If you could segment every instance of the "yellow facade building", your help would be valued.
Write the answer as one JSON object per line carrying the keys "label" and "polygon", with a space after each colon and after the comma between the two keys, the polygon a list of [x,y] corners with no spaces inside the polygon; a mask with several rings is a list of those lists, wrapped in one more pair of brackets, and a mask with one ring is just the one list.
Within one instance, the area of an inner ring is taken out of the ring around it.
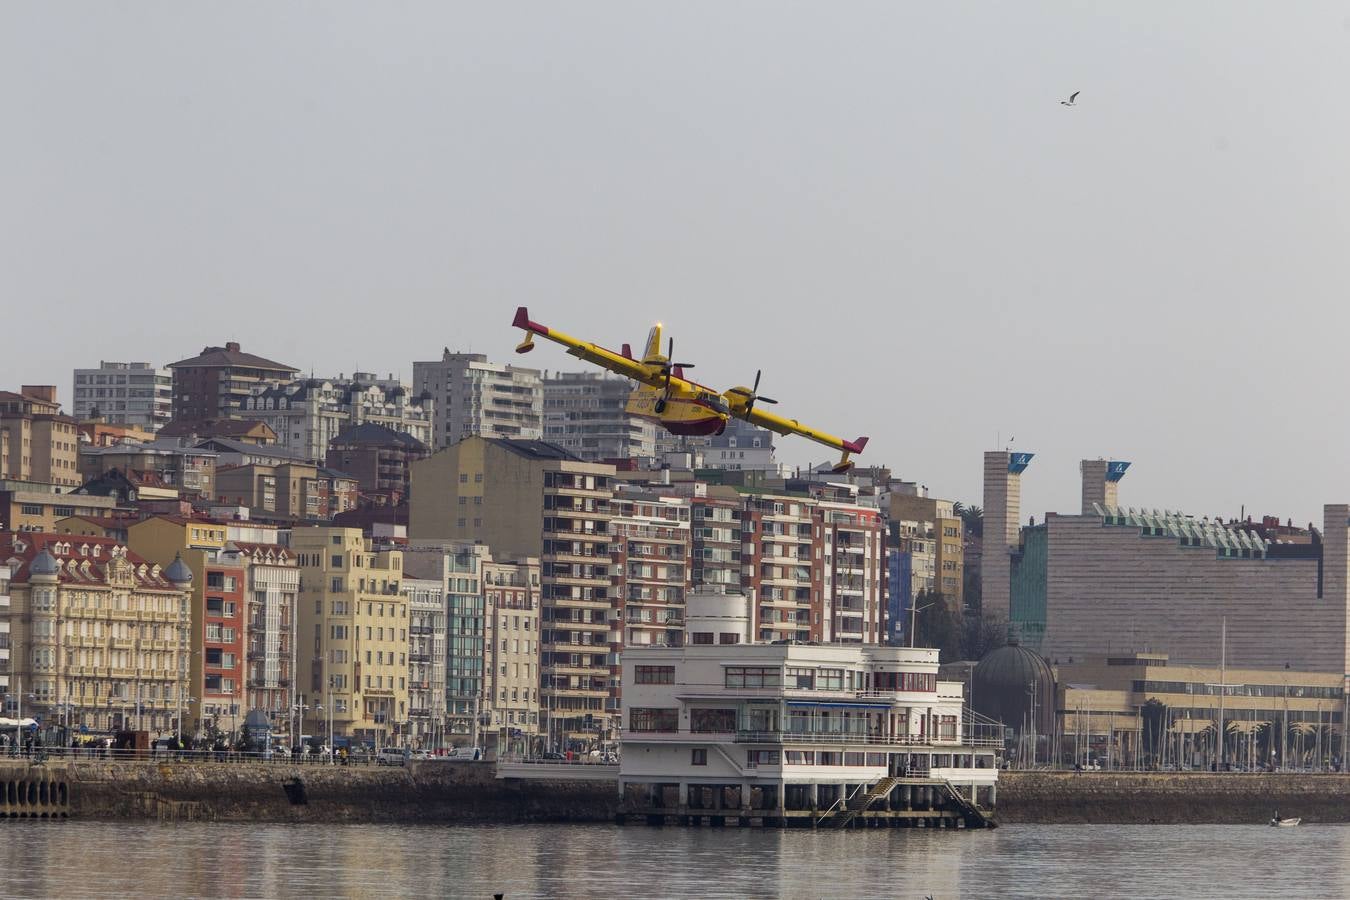
{"label": "yellow facade building", "polygon": [[185,709],[186,655],[191,574],[180,560],[165,568],[138,557],[117,541],[101,537],[10,533],[0,545],[0,561],[16,567],[11,581],[8,614],[10,629],[10,701],[21,696],[23,716],[40,716],[44,722],[101,732],[132,729],[163,735],[174,732]]}
{"label": "yellow facade building", "polygon": [[328,735],[378,747],[398,742],[409,721],[408,668],[409,604],[399,589],[403,576],[403,553],[392,550],[375,551],[359,529],[328,527],[295,528],[289,545],[301,569],[298,608],[298,703],[303,709],[304,733],[327,740]]}

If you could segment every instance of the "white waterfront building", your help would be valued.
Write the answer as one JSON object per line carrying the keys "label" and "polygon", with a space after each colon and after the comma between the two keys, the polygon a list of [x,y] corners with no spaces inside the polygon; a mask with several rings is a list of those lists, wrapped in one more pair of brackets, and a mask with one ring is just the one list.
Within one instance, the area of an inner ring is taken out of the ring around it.
{"label": "white waterfront building", "polygon": [[744,596],[713,587],[688,594],[684,647],[626,647],[622,659],[622,745],[619,788],[627,811],[652,815],[758,817],[783,823],[884,816],[896,823],[977,823],[995,804],[998,734],[974,737],[964,724],[962,683],[938,681],[939,650],[858,644],[754,643]]}

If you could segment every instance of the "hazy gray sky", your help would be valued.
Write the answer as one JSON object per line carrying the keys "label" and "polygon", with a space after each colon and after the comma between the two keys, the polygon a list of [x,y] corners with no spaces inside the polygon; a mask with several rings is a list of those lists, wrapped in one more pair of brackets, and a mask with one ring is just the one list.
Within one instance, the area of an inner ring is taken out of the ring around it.
{"label": "hazy gray sky", "polygon": [[[535,319],[609,345],[639,340],[661,318],[701,380],[722,387],[751,380],[757,367],[781,411],[847,437],[872,436],[866,456],[953,498],[980,501],[980,457],[1000,433],[1039,455],[1024,478],[1024,511],[1077,508],[1077,459],[1108,455],[1136,462],[1121,488],[1124,501],[1210,514],[1247,510],[1320,521],[1322,502],[1350,500],[1344,403],[1350,135],[1350,7],[1320,3],[945,3],[196,4],[8,3],[0,17],[0,257],[6,325],[0,382],[54,382],[68,401],[72,368],[110,358],[171,362],[223,341],[321,373],[410,370],[448,345],[511,361],[513,307],[527,303]],[[826,458],[802,439],[781,441],[788,462]],[[529,364],[576,369],[557,347],[541,346]],[[1081,89],[1076,109],[1056,101]]]}

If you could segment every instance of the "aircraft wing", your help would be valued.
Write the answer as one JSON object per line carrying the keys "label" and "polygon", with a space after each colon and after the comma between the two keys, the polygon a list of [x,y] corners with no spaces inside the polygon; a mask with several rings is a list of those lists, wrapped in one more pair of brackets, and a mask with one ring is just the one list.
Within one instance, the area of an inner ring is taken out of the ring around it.
{"label": "aircraft wing", "polygon": [[822,444],[843,451],[844,457],[840,464],[847,463],[848,455],[862,452],[868,441],[868,437],[861,437],[854,441],[849,441],[804,425],[794,419],[790,419],[765,412],[757,408],[745,409],[743,404],[735,404],[731,410],[732,414],[750,423],[783,435],[798,435]]}
{"label": "aircraft wing", "polygon": [[653,386],[660,387],[665,385],[666,380],[657,367],[651,366],[593,343],[582,341],[549,327],[530,321],[527,307],[518,307],[512,325],[524,329],[527,335],[526,341],[517,348],[517,352],[526,352],[532,348],[531,337],[536,334],[567,347],[567,353],[630,379]]}

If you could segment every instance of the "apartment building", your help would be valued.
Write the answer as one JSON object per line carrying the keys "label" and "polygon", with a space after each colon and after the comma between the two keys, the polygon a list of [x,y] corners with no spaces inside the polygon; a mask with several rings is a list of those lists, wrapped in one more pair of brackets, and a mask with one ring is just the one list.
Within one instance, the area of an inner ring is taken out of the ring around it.
{"label": "apartment building", "polygon": [[293,551],[279,543],[279,533],[275,527],[251,522],[229,522],[225,524],[227,541],[222,551],[223,560],[237,563],[245,572],[244,595],[246,599],[245,636],[245,710],[265,712],[276,731],[289,732],[295,691],[297,635],[295,629],[300,575]]}
{"label": "apartment building", "polygon": [[0,479],[48,484],[67,489],[81,484],[79,469],[79,437],[76,419],[61,414],[54,385],[23,385],[18,393],[0,390],[0,429],[5,447],[0,457]]}
{"label": "apartment building", "polygon": [[232,733],[242,725],[245,714],[247,597],[245,593],[246,573],[242,558],[226,551],[227,525],[203,517],[157,516],[139,522],[128,529],[129,547],[144,558],[166,568],[180,559],[192,575],[189,667],[190,709],[185,710],[185,723],[192,731]]}
{"label": "apartment building", "polygon": [[498,752],[527,753],[540,733],[541,629],[540,572],[539,559],[527,558],[516,561],[484,560],[482,566],[483,615],[487,630],[485,637],[484,696],[491,718],[485,725],[485,746],[495,747]]}
{"label": "apartment building", "polygon": [[112,497],[63,492],[60,486],[19,481],[0,480],[0,531],[29,532],[49,532],[55,529],[57,521],[74,516],[107,516],[116,505],[116,499]]}
{"label": "apartment building", "polygon": [[0,559],[0,693],[8,696],[9,692],[11,665],[10,647],[11,639],[10,619],[11,611],[10,585],[11,573],[8,561]]}
{"label": "apartment building", "polygon": [[349,378],[341,374],[335,379],[305,379],[286,384],[260,386],[240,403],[234,415],[264,422],[275,431],[279,445],[312,462],[324,461],[333,440],[344,430],[367,424],[387,428],[426,446],[432,444],[434,399],[425,391],[414,392],[395,378],[380,379],[373,373],[355,372]]}
{"label": "apartment building", "polygon": [[7,619],[9,661],[7,702],[13,715],[17,695],[23,695],[23,714],[94,731],[137,729],[159,734],[172,733],[186,710],[188,637],[191,619],[189,605],[191,573],[180,560],[166,569],[128,550],[127,546],[106,538],[34,533],[0,535],[0,557],[13,565],[8,608],[0,603],[0,617]]}
{"label": "apartment building", "polygon": [[414,568],[412,554],[405,551],[405,574],[400,588],[408,603],[409,617],[408,676],[408,726],[406,737],[411,746],[422,749],[443,747],[446,734],[446,665],[447,655],[446,636],[446,581],[442,578],[417,578],[410,575]]}
{"label": "apartment building", "polygon": [[690,486],[692,555],[690,566],[691,586],[716,585],[728,590],[739,590],[742,583],[741,499],[733,488],[695,483]]}
{"label": "apartment building", "polygon": [[429,393],[434,403],[434,434],[430,445],[439,450],[472,435],[488,438],[534,440],[542,438],[543,418],[543,388],[539,370],[492,363],[482,354],[452,353],[446,347],[440,360],[414,362],[414,389],[418,394]]}
{"label": "apartment building", "polygon": [[543,378],[543,438],[569,451],[579,458],[590,462],[634,458],[653,458],[656,453],[656,425],[651,421],[630,415],[624,410],[634,384],[627,379],[603,372],[581,372],[577,373],[559,373]]}
{"label": "apartment building", "polygon": [[293,380],[298,370],[293,367],[242,351],[238,342],[227,342],[224,347],[207,346],[199,355],[169,364],[173,382],[172,417],[174,421],[193,421],[235,417],[240,404],[257,388],[286,383]]}
{"label": "apartment building", "polygon": [[620,607],[611,585],[609,549],[614,467],[582,462],[561,448],[546,442],[493,439],[473,436],[414,464],[409,533],[414,540],[479,541],[505,559],[540,558],[543,668],[541,704],[557,739],[595,740],[603,727],[607,702],[611,697],[611,651],[608,643],[573,644],[573,634],[609,632],[608,616],[618,616]]}
{"label": "apartment building", "polygon": [[429,455],[428,446],[409,435],[378,424],[368,423],[342,430],[332,441],[327,452],[327,465],[333,469],[348,474],[357,479],[361,495],[368,504],[397,506],[406,498],[410,489],[410,468],[412,463]]}
{"label": "apartment building", "polygon": [[754,607],[756,634],[760,640],[821,640],[824,603],[823,537],[814,517],[814,506],[808,498],[770,495],[746,495],[742,508],[742,585]]}
{"label": "apartment building", "polygon": [[875,644],[884,641],[884,590],[886,582],[885,543],[885,526],[877,510],[849,503],[821,500],[816,508],[816,517],[823,536],[824,593],[822,641]]}
{"label": "apartment building", "polygon": [[[613,586],[622,606],[622,629],[611,650],[617,654],[625,646],[669,645],[683,638],[684,599],[690,585],[691,527],[691,503],[687,498],[664,496],[655,487],[651,492],[626,486],[617,492],[611,506],[611,559],[613,566]],[[603,638],[606,630],[599,630],[594,636]]]}
{"label": "apartment building", "polygon": [[407,725],[409,705],[408,684],[409,609],[400,586],[403,579],[403,553],[396,550],[376,551],[358,528],[306,527],[293,530],[290,545],[300,566],[299,627],[299,670],[304,672],[300,694],[305,734],[322,735],[331,727],[334,738],[378,747],[396,742],[396,735]]}
{"label": "apartment building", "polygon": [[964,562],[963,525],[952,501],[929,497],[923,488],[917,486],[912,493],[893,491],[888,495],[889,519],[892,524],[891,535],[895,546],[905,545],[901,552],[910,552],[915,560],[911,570],[918,580],[911,585],[911,597],[924,592],[941,594],[945,601],[957,610],[964,607]]}
{"label": "apartment building", "polygon": [[481,583],[483,565],[489,557],[487,546],[467,541],[418,540],[406,549],[404,563],[406,572],[419,578],[440,581],[443,585],[446,608],[444,678],[445,733],[452,736],[448,743],[470,743],[487,714],[484,680],[487,627]]}
{"label": "apartment building", "polygon": [[702,437],[673,435],[658,429],[655,446],[658,456],[673,453],[690,453],[697,468],[768,473],[777,476],[785,476],[789,469],[775,460],[773,432],[755,426],[742,420],[734,418],[728,421],[722,434]]}
{"label": "apartment building", "polygon": [[166,368],[157,368],[146,362],[121,362],[101,361],[99,367],[74,370],[73,416],[80,421],[101,418],[110,423],[137,427],[153,433],[172,420],[172,372]]}
{"label": "apartment building", "polygon": [[214,451],[180,444],[177,440],[167,438],[144,444],[121,443],[104,446],[85,446],[80,450],[79,467],[83,481],[88,482],[115,470],[139,481],[160,483],[167,492],[164,496],[183,496],[189,499],[215,499],[218,454]]}

